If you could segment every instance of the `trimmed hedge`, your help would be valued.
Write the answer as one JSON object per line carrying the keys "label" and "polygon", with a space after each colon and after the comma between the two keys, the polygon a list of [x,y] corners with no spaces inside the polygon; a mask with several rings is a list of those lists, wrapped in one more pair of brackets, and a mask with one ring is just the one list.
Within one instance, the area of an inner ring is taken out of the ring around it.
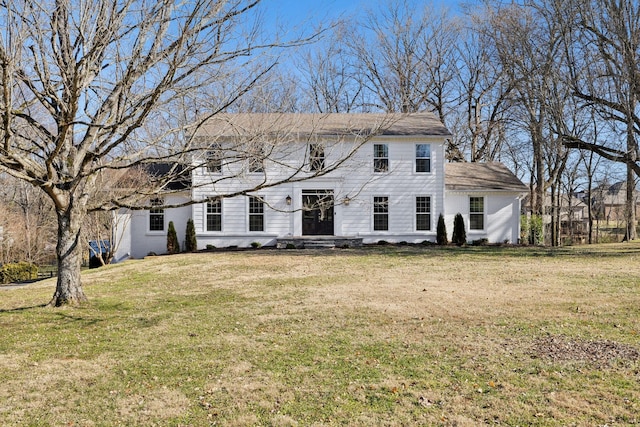
{"label": "trimmed hedge", "polygon": [[5,264],[0,267],[0,283],[4,284],[32,280],[36,280],[38,277],[38,267],[34,264],[26,262],[20,262],[16,263],[11,263]]}

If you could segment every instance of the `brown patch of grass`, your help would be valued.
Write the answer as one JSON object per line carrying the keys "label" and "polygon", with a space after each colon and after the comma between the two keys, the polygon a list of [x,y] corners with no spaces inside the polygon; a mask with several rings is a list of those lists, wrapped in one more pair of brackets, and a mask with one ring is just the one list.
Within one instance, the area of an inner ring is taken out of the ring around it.
{"label": "brown patch of grass", "polygon": [[[84,283],[91,302],[82,308],[56,310],[37,306],[51,295],[53,282],[0,293],[0,324],[4,334],[0,344],[0,424],[99,425],[387,425],[627,425],[640,422],[638,335],[640,331],[640,243],[549,250],[542,248],[440,248],[392,247],[331,251],[279,251],[221,252],[147,258],[84,273]],[[66,402],[52,408],[48,402]],[[604,363],[614,356],[618,362]]]}

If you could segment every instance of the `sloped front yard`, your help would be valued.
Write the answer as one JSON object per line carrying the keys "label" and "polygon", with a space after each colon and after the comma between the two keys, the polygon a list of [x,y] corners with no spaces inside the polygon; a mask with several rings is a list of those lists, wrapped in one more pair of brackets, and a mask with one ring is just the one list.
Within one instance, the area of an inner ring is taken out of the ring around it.
{"label": "sloped front yard", "polygon": [[0,425],[243,425],[305,426],[310,425],[563,425],[632,425],[640,420],[640,243],[549,250],[533,248],[446,248],[385,247],[320,251],[274,250],[155,257],[85,272],[83,277],[90,304],[80,309],[54,309],[42,307],[54,292],[52,280],[0,292]]}

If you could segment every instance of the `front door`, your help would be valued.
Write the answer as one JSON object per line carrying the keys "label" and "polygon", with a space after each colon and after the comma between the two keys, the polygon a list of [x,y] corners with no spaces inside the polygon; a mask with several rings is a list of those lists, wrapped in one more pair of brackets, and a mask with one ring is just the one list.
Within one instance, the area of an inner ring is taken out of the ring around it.
{"label": "front door", "polygon": [[302,195],[302,235],[334,235],[334,202],[332,190],[303,190]]}

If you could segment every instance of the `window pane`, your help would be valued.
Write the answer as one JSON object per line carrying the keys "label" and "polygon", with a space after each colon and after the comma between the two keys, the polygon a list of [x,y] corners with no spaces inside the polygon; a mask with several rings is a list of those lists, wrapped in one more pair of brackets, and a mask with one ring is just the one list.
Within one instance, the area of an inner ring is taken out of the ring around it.
{"label": "window pane", "polygon": [[470,229],[473,230],[483,230],[484,228],[484,215],[482,214],[470,214]]}
{"label": "window pane", "polygon": [[250,215],[249,218],[249,230],[252,231],[264,231],[264,219],[263,215]]}
{"label": "window pane", "polygon": [[416,159],[416,172],[430,172],[430,159]]}
{"label": "window pane", "polygon": [[374,197],[374,205],[373,209],[374,213],[373,222],[374,222],[373,226],[374,230],[386,231],[389,227],[388,222],[388,214],[389,210],[388,197],[384,196],[385,197]]}
{"label": "window pane", "polygon": [[251,196],[249,199],[249,231],[264,231],[264,204],[263,200],[259,197]]}
{"label": "window pane", "polygon": [[389,168],[389,160],[385,158],[380,158],[378,159],[374,159],[374,172],[387,172]]}
{"label": "window pane", "polygon": [[379,157],[384,157],[384,158],[388,157],[388,145],[386,144],[374,144],[374,157],[381,158]]}
{"label": "window pane", "polygon": [[484,211],[483,203],[484,199],[483,197],[470,197],[470,212],[475,213],[483,213]]}
{"label": "window pane", "polygon": [[208,172],[213,173],[220,173],[222,170],[222,162],[221,158],[220,149],[218,146],[214,146],[212,149],[208,150],[206,154],[207,158],[207,162],[206,167]]}
{"label": "window pane", "polygon": [[324,169],[324,160],[325,158],[324,149],[321,145],[317,144],[309,144],[309,167],[311,171],[319,171]]}
{"label": "window pane", "polygon": [[213,214],[207,216],[207,231],[221,231],[221,215]]}
{"label": "window pane", "polygon": [[416,158],[430,158],[430,144],[417,144],[416,147]]}
{"label": "window pane", "polygon": [[430,214],[417,214],[416,219],[416,229],[422,231],[427,231],[431,229],[431,218]]}
{"label": "window pane", "polygon": [[430,197],[426,196],[420,196],[416,198],[416,229],[421,231],[430,230],[431,228],[431,214],[430,216],[431,208]]}
{"label": "window pane", "polygon": [[207,207],[206,226],[207,231],[222,231],[222,207],[221,200],[218,199],[207,203]]}
{"label": "window pane", "polygon": [[[149,231],[164,231],[164,209],[160,208],[152,208],[149,212]],[[157,206],[161,205],[165,202],[160,198],[156,198],[151,200],[151,206]]]}

